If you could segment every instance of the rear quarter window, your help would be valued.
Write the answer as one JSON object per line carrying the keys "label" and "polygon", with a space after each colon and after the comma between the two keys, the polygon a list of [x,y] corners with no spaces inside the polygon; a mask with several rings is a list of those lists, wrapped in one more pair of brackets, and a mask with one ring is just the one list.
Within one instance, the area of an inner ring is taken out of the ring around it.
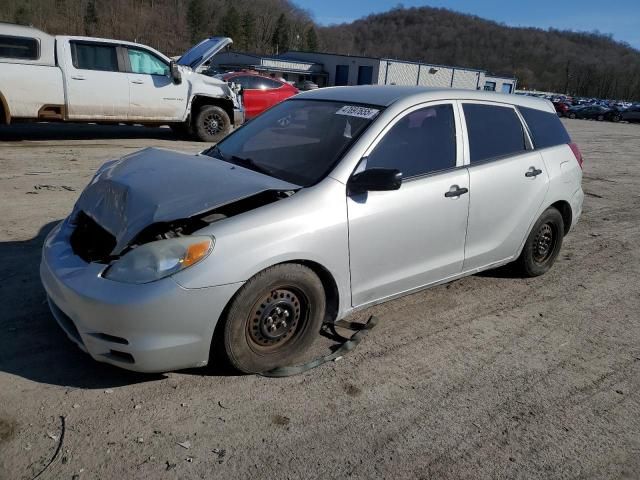
{"label": "rear quarter window", "polygon": [[532,137],[534,148],[539,149],[551,147],[559,145],[571,143],[571,139],[564,126],[556,114],[526,107],[517,107],[522,115],[528,127]]}
{"label": "rear quarter window", "polygon": [[517,155],[527,150],[525,139],[524,129],[518,116],[512,107],[493,105],[465,103],[463,107],[467,128],[470,150],[470,160],[471,164],[489,161],[511,155]]}
{"label": "rear quarter window", "polygon": [[35,60],[39,58],[39,44],[38,39],[26,37],[17,37],[4,35],[0,35],[0,57],[5,58],[27,60]]}

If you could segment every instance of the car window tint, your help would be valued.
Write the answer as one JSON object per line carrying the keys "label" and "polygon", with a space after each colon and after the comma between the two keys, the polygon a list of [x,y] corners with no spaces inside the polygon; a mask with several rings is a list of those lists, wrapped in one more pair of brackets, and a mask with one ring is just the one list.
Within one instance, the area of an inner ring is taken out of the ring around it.
{"label": "car window tint", "polygon": [[569,135],[564,126],[556,114],[535,109],[523,107],[518,107],[531,133],[533,142],[535,148],[546,148],[571,142]]}
{"label": "car window tint", "polygon": [[79,69],[109,71],[119,71],[117,59],[116,47],[107,45],[87,44],[76,42],[72,42],[72,58],[74,67]]}
{"label": "car window tint", "polygon": [[389,130],[368,157],[366,168],[380,168],[397,169],[401,171],[404,178],[409,178],[455,167],[456,163],[456,143],[454,114],[452,105],[446,104],[423,108],[407,114]]}
{"label": "car window tint", "polygon": [[521,121],[513,108],[491,105],[464,103],[463,108],[466,120],[470,149],[470,163],[476,163],[486,161],[496,158],[520,153],[526,150],[525,136]]}
{"label": "car window tint", "polygon": [[128,49],[128,54],[132,72],[139,74],[161,75],[165,76],[169,74],[169,65],[151,53],[145,51],[134,49]]}
{"label": "car window tint", "polygon": [[37,40],[33,38],[23,37],[14,37],[12,36],[0,35],[0,57],[7,58],[27,60],[34,60],[39,58],[39,45]]}

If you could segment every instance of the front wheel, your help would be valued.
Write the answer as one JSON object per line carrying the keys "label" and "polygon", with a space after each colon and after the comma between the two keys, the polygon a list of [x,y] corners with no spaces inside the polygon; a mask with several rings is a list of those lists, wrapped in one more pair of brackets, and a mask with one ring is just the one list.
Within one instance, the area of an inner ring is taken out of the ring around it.
{"label": "front wheel", "polygon": [[548,208],[540,217],[535,224],[526,241],[520,256],[516,262],[524,275],[531,277],[539,276],[547,272],[553,265],[558,255],[562,245],[564,233],[564,222],[562,216],[558,210],[554,208]]}
{"label": "front wheel", "polygon": [[194,122],[192,126],[195,134],[198,139],[205,142],[217,142],[223,139],[231,130],[231,121],[229,116],[223,108],[213,105],[205,105],[199,110],[195,116]]}
{"label": "front wheel", "polygon": [[612,121],[617,123],[618,122],[622,119],[621,118],[619,115],[613,115],[611,119]]}
{"label": "front wheel", "polygon": [[574,113],[570,113],[569,116],[570,119],[574,119],[576,118],[576,114]]}
{"label": "front wheel", "polygon": [[224,347],[227,357],[232,366],[245,373],[258,373],[267,371],[277,367],[290,365],[297,356],[311,345],[321,328],[325,313],[325,294],[322,283],[316,274],[309,268],[299,264],[281,264],[269,268],[258,274],[245,283],[230,304],[223,329]]}
{"label": "front wheel", "polygon": [[602,121],[604,120],[604,116],[602,115],[598,115],[597,118],[598,121]]}

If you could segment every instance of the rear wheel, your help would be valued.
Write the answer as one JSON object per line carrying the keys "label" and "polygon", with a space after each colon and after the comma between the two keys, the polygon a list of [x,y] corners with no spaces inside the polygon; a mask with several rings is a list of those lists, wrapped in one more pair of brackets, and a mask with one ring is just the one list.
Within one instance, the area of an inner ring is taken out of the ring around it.
{"label": "rear wheel", "polygon": [[576,118],[576,114],[575,113],[571,113],[567,116],[569,116],[569,118],[574,119]]}
{"label": "rear wheel", "polygon": [[597,118],[598,121],[602,121],[604,120],[604,116],[602,115],[598,115]]}
{"label": "rear wheel", "polygon": [[228,359],[232,366],[245,373],[259,373],[281,366],[290,365],[292,361],[312,343],[321,328],[325,313],[325,293],[321,281],[313,271],[303,265],[295,264],[282,264],[271,267],[256,275],[243,286],[231,302],[224,326],[224,348]]}
{"label": "rear wheel", "polygon": [[613,115],[611,118],[612,121],[615,122],[619,122],[621,119],[620,115]]}
{"label": "rear wheel", "polygon": [[516,262],[524,275],[531,277],[539,276],[547,272],[553,265],[558,255],[562,245],[564,233],[564,224],[562,216],[558,210],[554,208],[548,208],[540,217],[535,224],[526,241],[522,253]]}
{"label": "rear wheel", "polygon": [[199,140],[207,142],[217,142],[223,139],[231,130],[231,121],[229,116],[223,108],[213,105],[205,105],[196,113],[193,123],[193,129],[196,136]]}

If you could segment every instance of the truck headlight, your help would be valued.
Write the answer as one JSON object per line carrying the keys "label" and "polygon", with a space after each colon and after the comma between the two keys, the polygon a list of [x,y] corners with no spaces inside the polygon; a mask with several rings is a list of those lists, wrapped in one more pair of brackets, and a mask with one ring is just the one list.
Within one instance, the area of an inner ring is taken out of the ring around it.
{"label": "truck headlight", "polygon": [[126,283],[139,284],[148,283],[171,275],[200,262],[212,251],[214,243],[212,237],[200,236],[185,237],[155,241],[140,246],[127,253],[115,262],[104,272],[103,277],[115,281]]}

